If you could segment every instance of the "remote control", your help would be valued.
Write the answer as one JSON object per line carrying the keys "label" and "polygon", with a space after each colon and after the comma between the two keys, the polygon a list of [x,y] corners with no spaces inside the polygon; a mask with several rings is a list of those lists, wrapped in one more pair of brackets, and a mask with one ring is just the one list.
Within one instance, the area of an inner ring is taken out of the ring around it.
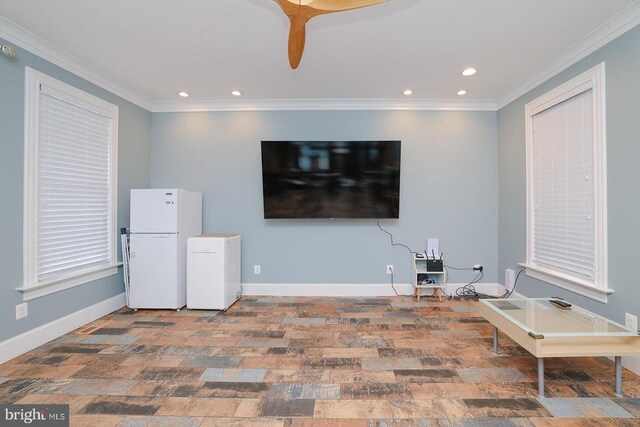
{"label": "remote control", "polygon": [[554,304],[559,307],[564,309],[569,308],[573,305],[564,301],[558,300],[550,300],[549,299],[550,303]]}

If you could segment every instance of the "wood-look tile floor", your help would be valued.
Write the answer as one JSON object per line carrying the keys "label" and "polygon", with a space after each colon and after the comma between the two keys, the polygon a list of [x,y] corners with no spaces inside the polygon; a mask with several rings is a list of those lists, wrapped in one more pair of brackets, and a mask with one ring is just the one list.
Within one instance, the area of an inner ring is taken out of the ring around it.
{"label": "wood-look tile floor", "polygon": [[225,313],[202,311],[134,311],[122,309],[0,366],[0,403],[69,403],[72,425],[111,426],[165,425],[170,426],[392,426],[455,426],[640,425],[640,377],[624,370],[624,398],[613,398],[614,363],[605,358],[546,359],[546,399],[537,399],[537,360],[502,334],[499,355],[491,354],[492,328],[478,313],[478,302],[456,301],[412,301],[407,297],[381,298],[325,298],[245,297]]}

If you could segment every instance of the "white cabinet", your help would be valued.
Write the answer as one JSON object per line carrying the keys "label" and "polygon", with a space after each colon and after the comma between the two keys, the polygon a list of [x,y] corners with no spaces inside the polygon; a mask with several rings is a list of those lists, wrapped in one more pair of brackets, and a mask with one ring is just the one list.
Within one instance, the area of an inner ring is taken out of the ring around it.
{"label": "white cabinet", "polygon": [[225,310],[233,304],[241,296],[241,250],[240,235],[234,234],[206,234],[188,239],[187,248],[187,307],[191,309],[208,309]]}
{"label": "white cabinet", "polygon": [[422,253],[413,253],[413,268],[412,281],[415,291],[416,299],[419,301],[422,289],[429,289],[433,290],[433,294],[441,301],[442,291],[445,287],[447,279],[446,273],[446,269],[441,268],[441,271],[433,271],[434,269],[429,270],[429,259]]}

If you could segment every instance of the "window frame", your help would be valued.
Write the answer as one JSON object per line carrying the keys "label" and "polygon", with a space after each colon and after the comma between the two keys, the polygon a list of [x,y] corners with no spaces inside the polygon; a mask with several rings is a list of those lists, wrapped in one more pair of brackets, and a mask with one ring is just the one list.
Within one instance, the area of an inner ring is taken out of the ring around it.
{"label": "window frame", "polygon": [[[27,301],[107,277],[118,273],[117,250],[117,190],[118,128],[119,108],[112,104],[33,69],[25,66],[25,110],[24,131],[25,135],[24,152],[24,199],[23,222],[23,285],[17,288],[23,295],[23,301]],[[55,277],[42,281],[38,281],[38,215],[38,167],[40,88],[42,84],[67,100],[79,106],[111,118],[111,152],[110,165],[111,205],[109,210],[110,230],[110,258],[108,264]]]}
{"label": "window frame", "polygon": [[[614,291],[608,287],[607,220],[606,126],[606,116],[605,63],[603,62],[530,102],[525,105],[526,152],[526,262],[520,264],[529,276],[598,301],[606,303],[608,294]],[[594,192],[594,252],[595,271],[593,283],[568,272],[556,270],[549,266],[536,263],[533,259],[533,210],[534,206],[533,177],[533,148],[534,142],[533,125],[534,115],[560,104],[573,97],[590,90],[592,91],[593,113],[593,147],[594,172],[593,176]]]}

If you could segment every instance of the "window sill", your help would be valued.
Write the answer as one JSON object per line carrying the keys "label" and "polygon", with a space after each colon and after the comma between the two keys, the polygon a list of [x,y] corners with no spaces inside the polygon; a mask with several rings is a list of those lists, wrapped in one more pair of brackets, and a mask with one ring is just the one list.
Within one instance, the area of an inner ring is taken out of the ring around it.
{"label": "window sill", "polygon": [[116,264],[89,270],[65,277],[51,280],[32,285],[16,288],[16,290],[23,293],[23,301],[28,301],[81,285],[104,278],[114,275],[118,273],[118,267],[123,263],[116,263]]}
{"label": "window sill", "polygon": [[520,263],[519,265],[525,269],[525,274],[530,277],[546,282],[553,285],[583,296],[603,303],[607,303],[608,295],[614,292],[614,290],[607,288],[602,289],[596,288],[587,282],[559,272],[532,264]]}

